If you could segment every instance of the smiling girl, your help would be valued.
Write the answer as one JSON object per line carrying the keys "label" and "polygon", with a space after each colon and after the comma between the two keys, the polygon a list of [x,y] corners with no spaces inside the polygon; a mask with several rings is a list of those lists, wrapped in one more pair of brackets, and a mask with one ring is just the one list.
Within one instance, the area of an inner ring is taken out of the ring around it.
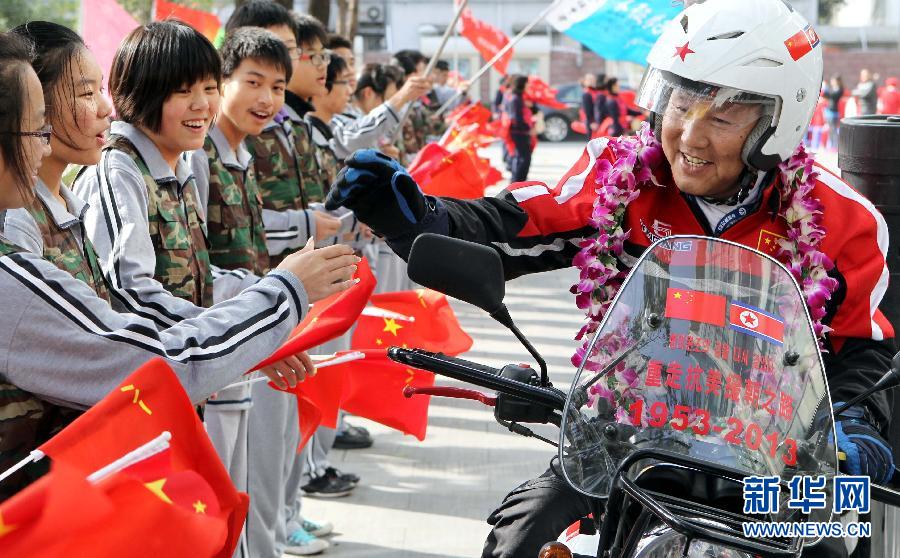
{"label": "smiling girl", "polygon": [[47,105],[46,116],[53,130],[50,140],[51,153],[45,158],[39,171],[34,196],[24,208],[7,211],[4,233],[16,244],[43,257],[87,284],[102,298],[109,300],[109,294],[91,242],[85,236],[82,221],[88,206],[61,182],[63,174],[68,164],[91,165],[99,161],[105,133],[109,127],[109,117],[112,107],[102,94],[102,72],[94,57],[77,34],[69,29],[54,23],[35,21],[17,27],[11,31],[34,44],[36,57],[33,65],[39,78]]}
{"label": "smiling girl", "polygon": [[[119,121],[114,122],[99,164],[84,170],[72,188],[91,205],[85,217],[86,229],[97,250],[110,284],[114,306],[166,325],[198,313],[198,306],[210,306],[214,300],[213,277],[203,225],[204,217],[191,176],[189,165],[179,159],[183,152],[201,148],[220,105],[221,66],[218,54],[206,38],[185,24],[168,20],[136,28],[121,44],[114,58],[110,79],[110,90]],[[228,289],[229,296],[255,280],[243,274],[221,274],[216,290]]]}

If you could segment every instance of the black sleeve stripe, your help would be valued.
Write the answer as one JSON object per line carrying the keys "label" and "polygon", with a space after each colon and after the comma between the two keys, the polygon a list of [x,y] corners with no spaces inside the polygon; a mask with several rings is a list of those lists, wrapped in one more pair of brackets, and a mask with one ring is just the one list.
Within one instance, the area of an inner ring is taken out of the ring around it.
{"label": "black sleeve stripe", "polygon": [[66,291],[58,281],[45,278],[34,264],[18,253],[0,259],[0,267],[84,331],[116,341],[125,343],[178,362],[193,360],[208,360],[231,353],[249,339],[274,327],[290,315],[288,298],[282,294],[278,298],[278,303],[251,316],[247,319],[228,328],[223,334],[210,337],[200,341],[194,336],[186,338],[182,346],[168,349],[163,346],[157,330],[140,324],[131,324],[123,328],[112,328],[87,309],[83,303]]}
{"label": "black sleeve stripe", "polygon": [[267,231],[265,234],[266,238],[270,240],[288,240],[293,239],[298,237],[300,233],[299,229],[293,228],[286,231]]}
{"label": "black sleeve stripe", "polygon": [[298,321],[303,318],[302,313],[303,311],[300,300],[297,294],[293,285],[283,277],[282,277],[277,274],[272,274],[271,276],[283,283],[286,287],[292,298],[298,315]]}
{"label": "black sleeve stripe", "polygon": [[[103,206],[103,213],[110,240],[111,257],[113,260],[109,276],[112,294],[131,312],[151,320],[162,327],[168,327],[186,318],[173,313],[160,304],[150,301],[142,301],[138,293],[133,290],[124,287],[121,280],[121,262],[116,252],[118,233],[122,228],[122,222],[115,198],[115,193],[108,180],[108,151],[104,151],[102,162],[97,169],[98,188]],[[99,171],[102,165],[103,172]]]}

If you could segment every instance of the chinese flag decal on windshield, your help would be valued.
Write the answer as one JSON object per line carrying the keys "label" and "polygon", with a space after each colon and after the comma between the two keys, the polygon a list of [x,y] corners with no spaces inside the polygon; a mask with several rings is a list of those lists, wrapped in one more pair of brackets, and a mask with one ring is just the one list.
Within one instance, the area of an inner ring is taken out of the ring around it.
{"label": "chinese flag decal on windshield", "polygon": [[725,321],[726,300],[724,296],[706,293],[699,291],[684,289],[668,288],[665,311],[665,317],[711,324],[724,327]]}

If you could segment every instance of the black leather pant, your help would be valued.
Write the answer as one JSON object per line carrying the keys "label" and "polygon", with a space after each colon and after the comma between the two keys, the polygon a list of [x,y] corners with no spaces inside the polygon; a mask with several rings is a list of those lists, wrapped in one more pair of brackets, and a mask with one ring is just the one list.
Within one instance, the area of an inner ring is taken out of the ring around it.
{"label": "black leather pant", "polygon": [[[592,501],[576,491],[563,479],[556,475],[551,467],[540,476],[525,482],[510,492],[486,521],[493,527],[485,543],[481,558],[537,558],[540,548],[548,542],[556,540],[563,531],[576,521],[593,512]],[[803,551],[802,558],[847,558],[847,553],[842,539],[825,539],[820,543]]]}

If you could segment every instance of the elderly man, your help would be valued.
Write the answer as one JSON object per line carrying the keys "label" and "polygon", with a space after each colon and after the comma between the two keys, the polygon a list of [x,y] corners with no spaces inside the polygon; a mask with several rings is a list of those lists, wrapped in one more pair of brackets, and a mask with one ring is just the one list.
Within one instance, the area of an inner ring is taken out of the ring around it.
{"label": "elderly man", "polygon": [[[651,52],[637,103],[651,113],[651,124],[634,139],[596,138],[555,188],[533,183],[512,184],[495,198],[460,200],[425,196],[399,165],[373,153],[358,152],[328,195],[328,205],[350,207],[400,254],[407,255],[413,239],[423,231],[444,234],[492,246],[501,254],[507,278],[574,265],[588,271],[582,248],[589,243],[603,254],[616,255],[619,269],[625,271],[652,242],[671,233],[719,237],[764,251],[802,269],[810,313],[827,352],[823,356],[833,401],[847,401],[870,386],[888,369],[893,351],[893,329],[878,309],[885,291],[887,232],[884,220],[870,203],[830,171],[816,166],[800,146],[818,100],[824,67],[818,37],[803,18],[780,0],[710,0],[690,6],[668,25]],[[591,511],[586,500],[551,470],[513,490],[487,521],[494,526],[483,551],[484,558],[535,556],[542,544]],[[837,443],[843,452],[854,457],[841,464],[846,473],[870,475],[877,483],[889,478],[894,469],[891,449],[881,436],[890,421],[887,398],[876,396],[837,421]],[[816,556],[843,555],[844,550],[818,547]],[[588,295],[601,301],[612,295],[598,286]],[[629,187],[622,186],[617,177],[633,171]],[[815,247],[800,241],[815,230]],[[631,232],[622,242],[620,230]]]}

